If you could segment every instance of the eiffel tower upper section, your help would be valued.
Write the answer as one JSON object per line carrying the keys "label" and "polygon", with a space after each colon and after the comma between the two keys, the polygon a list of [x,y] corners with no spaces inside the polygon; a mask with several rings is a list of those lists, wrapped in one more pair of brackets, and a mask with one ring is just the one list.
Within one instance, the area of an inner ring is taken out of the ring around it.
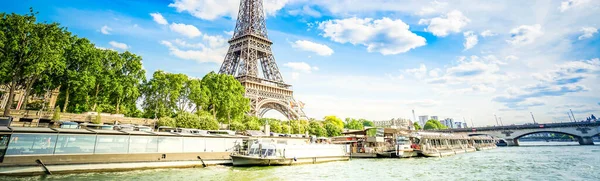
{"label": "eiffel tower upper section", "polygon": [[290,85],[285,84],[282,77],[271,50],[272,43],[268,38],[263,8],[262,0],[241,0],[235,30],[232,39],[229,40],[230,46],[224,61],[218,73],[233,75],[240,81],[266,82],[270,83],[282,88],[289,88]]}

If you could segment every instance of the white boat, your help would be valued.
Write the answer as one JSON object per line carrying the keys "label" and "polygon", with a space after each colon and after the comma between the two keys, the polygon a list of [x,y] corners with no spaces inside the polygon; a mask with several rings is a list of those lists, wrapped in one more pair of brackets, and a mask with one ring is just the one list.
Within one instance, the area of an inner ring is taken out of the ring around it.
{"label": "white boat", "polygon": [[249,147],[247,154],[239,155],[231,155],[233,166],[268,166],[283,165],[306,164],[310,164],[334,161],[344,161],[349,160],[348,149],[347,145],[325,144],[288,144],[287,142],[279,140],[281,141],[257,141],[252,143]]}
{"label": "white boat", "polygon": [[412,143],[410,139],[406,137],[402,136],[398,136],[396,139],[396,153],[397,157],[402,158],[407,158],[417,156],[417,152],[414,151],[411,147],[411,143]]}

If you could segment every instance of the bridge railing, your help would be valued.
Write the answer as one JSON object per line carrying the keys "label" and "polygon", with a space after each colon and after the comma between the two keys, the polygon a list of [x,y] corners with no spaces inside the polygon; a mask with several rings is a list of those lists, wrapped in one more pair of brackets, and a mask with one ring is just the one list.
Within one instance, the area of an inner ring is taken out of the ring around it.
{"label": "bridge railing", "polygon": [[467,128],[449,129],[441,130],[437,130],[435,131],[442,132],[466,132],[483,131],[502,130],[506,130],[508,129],[512,130],[519,129],[528,129],[549,128],[572,127],[589,127],[600,126],[600,121],[591,121],[589,122],[580,122],[558,123],[552,123],[536,124],[518,125],[496,126],[481,127]]}

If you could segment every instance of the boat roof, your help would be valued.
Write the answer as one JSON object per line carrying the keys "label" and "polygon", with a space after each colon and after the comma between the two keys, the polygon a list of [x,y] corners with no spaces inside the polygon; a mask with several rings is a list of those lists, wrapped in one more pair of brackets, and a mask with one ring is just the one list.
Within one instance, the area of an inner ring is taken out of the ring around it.
{"label": "boat roof", "polygon": [[190,137],[203,137],[226,138],[247,138],[246,136],[236,135],[225,135],[219,134],[215,135],[199,134],[179,133],[163,132],[135,131],[115,130],[89,129],[79,129],[57,128],[49,128],[27,127],[14,127],[0,126],[0,134],[25,133],[45,133],[68,134],[86,134],[109,135],[135,135],[158,136],[170,136],[179,137],[183,136]]}

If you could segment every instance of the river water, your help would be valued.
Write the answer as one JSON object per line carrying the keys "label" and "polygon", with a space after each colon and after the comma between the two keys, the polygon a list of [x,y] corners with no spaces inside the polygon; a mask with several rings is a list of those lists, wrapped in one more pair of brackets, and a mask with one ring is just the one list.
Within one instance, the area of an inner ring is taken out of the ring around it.
{"label": "river water", "polygon": [[417,180],[421,181],[428,180],[520,180],[600,180],[600,142],[592,146],[580,146],[576,143],[521,142],[522,146],[516,147],[502,147],[492,150],[461,154],[449,157],[439,158],[382,159],[355,159],[345,162],[334,162],[317,164],[290,166],[237,168],[226,166],[212,166],[205,168],[173,169],[159,169],[123,172],[93,173],[58,175],[27,177],[0,177],[0,180],[114,180],[122,181],[129,180],[147,181],[202,180],[300,180],[304,181],[325,180]]}

